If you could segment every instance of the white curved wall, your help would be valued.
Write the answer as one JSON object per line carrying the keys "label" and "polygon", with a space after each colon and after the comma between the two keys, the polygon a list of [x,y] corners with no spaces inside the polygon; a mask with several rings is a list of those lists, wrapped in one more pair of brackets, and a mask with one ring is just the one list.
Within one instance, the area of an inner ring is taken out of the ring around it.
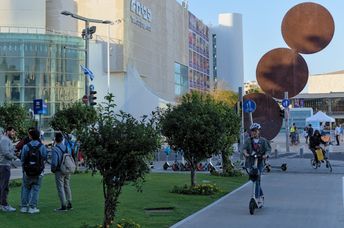
{"label": "white curved wall", "polygon": [[229,88],[234,91],[238,91],[238,86],[243,87],[244,80],[243,59],[243,43],[242,20],[242,15],[235,13],[228,13],[224,14],[219,14],[219,26],[213,27],[213,31],[216,35],[217,49],[217,75],[219,80],[225,81]]}
{"label": "white curved wall", "polygon": [[46,1],[44,0],[1,0],[0,9],[0,26],[22,27],[39,28],[46,28],[45,18],[46,14]]}
{"label": "white curved wall", "polygon": [[77,5],[75,1],[73,0],[46,0],[46,25],[48,29],[52,29],[58,31],[63,31],[68,32],[77,33],[77,25],[78,21],[75,19],[68,16],[61,15],[61,11],[65,11],[63,10],[69,11],[73,13],[77,13]]}

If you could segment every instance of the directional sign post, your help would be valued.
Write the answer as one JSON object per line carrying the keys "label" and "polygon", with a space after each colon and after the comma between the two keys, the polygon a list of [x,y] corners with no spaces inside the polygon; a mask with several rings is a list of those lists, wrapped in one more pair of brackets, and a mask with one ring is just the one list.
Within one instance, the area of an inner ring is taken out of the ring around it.
{"label": "directional sign post", "polygon": [[249,113],[250,119],[250,124],[254,123],[253,122],[252,111],[253,113],[256,109],[256,104],[253,100],[247,99],[249,100],[245,100],[243,104],[243,108],[244,112]]}
{"label": "directional sign post", "polygon": [[290,100],[288,99],[283,99],[282,102],[282,106],[285,108],[289,107],[290,103]]}
{"label": "directional sign post", "polygon": [[33,102],[33,106],[34,114],[42,114],[43,110],[43,99],[34,99]]}
{"label": "directional sign post", "polygon": [[256,103],[252,100],[248,99],[250,100],[245,100],[243,104],[243,108],[244,112],[249,113],[251,113],[255,111],[256,107]]}

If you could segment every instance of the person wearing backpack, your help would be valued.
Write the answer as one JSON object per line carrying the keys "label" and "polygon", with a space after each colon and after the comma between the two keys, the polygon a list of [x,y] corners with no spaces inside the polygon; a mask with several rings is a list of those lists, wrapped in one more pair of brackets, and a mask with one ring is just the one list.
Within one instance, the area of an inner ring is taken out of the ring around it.
{"label": "person wearing backpack", "polygon": [[42,178],[43,178],[44,162],[46,159],[47,154],[46,147],[39,141],[40,137],[40,133],[37,129],[30,131],[30,135],[31,141],[24,146],[22,150],[21,157],[23,172],[23,177],[21,193],[21,207],[20,212],[25,213],[31,213],[29,214],[39,213],[40,211],[37,207]]}
{"label": "person wearing backpack", "polygon": [[60,200],[61,206],[60,208],[55,209],[55,211],[66,211],[72,209],[72,195],[70,185],[70,174],[75,171],[75,162],[73,169],[73,164],[69,164],[74,162],[73,158],[68,151],[66,146],[63,142],[63,135],[60,131],[55,134],[55,145],[52,150],[52,157],[51,170],[55,175],[55,179],[58,196]]}

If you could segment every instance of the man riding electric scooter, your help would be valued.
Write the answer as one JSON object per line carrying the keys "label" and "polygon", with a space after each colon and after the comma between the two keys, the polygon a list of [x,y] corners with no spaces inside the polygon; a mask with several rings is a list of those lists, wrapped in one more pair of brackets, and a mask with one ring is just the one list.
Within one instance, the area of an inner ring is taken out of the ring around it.
{"label": "man riding electric scooter", "polygon": [[253,191],[252,198],[250,202],[250,213],[253,214],[255,208],[260,208],[263,206],[264,198],[263,192],[261,186],[261,182],[260,178],[264,165],[264,161],[268,156],[271,151],[271,146],[268,140],[260,136],[260,132],[261,126],[257,123],[253,123],[250,127],[251,137],[246,140],[243,146],[243,153],[246,159],[246,163],[245,166],[248,171],[249,176],[254,185]]}

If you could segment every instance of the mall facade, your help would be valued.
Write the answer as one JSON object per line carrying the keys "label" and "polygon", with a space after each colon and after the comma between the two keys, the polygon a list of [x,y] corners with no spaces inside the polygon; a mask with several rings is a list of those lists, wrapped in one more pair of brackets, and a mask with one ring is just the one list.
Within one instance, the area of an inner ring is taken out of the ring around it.
{"label": "mall facade", "polygon": [[44,126],[48,126],[47,122],[56,111],[67,106],[71,103],[81,99],[85,92],[85,78],[79,66],[85,63],[85,43],[80,34],[85,27],[84,22],[68,16],[61,15],[60,12],[66,10],[85,17],[116,22],[112,25],[94,24],[96,31],[90,43],[89,58],[89,66],[95,77],[91,83],[97,92],[98,104],[108,92],[114,93],[117,108],[128,112],[137,117],[149,113],[157,107],[175,102],[178,97],[191,90],[210,92],[218,81],[224,81],[232,91],[243,84],[243,59],[241,14],[224,14],[219,16],[219,25],[214,27],[207,26],[191,12],[185,2],[181,4],[174,0],[157,1],[153,0],[7,0],[0,7],[3,13],[0,18],[0,104],[7,102],[19,103],[28,108],[32,107],[32,100],[36,98],[44,99],[48,106],[48,113],[44,117]]}

